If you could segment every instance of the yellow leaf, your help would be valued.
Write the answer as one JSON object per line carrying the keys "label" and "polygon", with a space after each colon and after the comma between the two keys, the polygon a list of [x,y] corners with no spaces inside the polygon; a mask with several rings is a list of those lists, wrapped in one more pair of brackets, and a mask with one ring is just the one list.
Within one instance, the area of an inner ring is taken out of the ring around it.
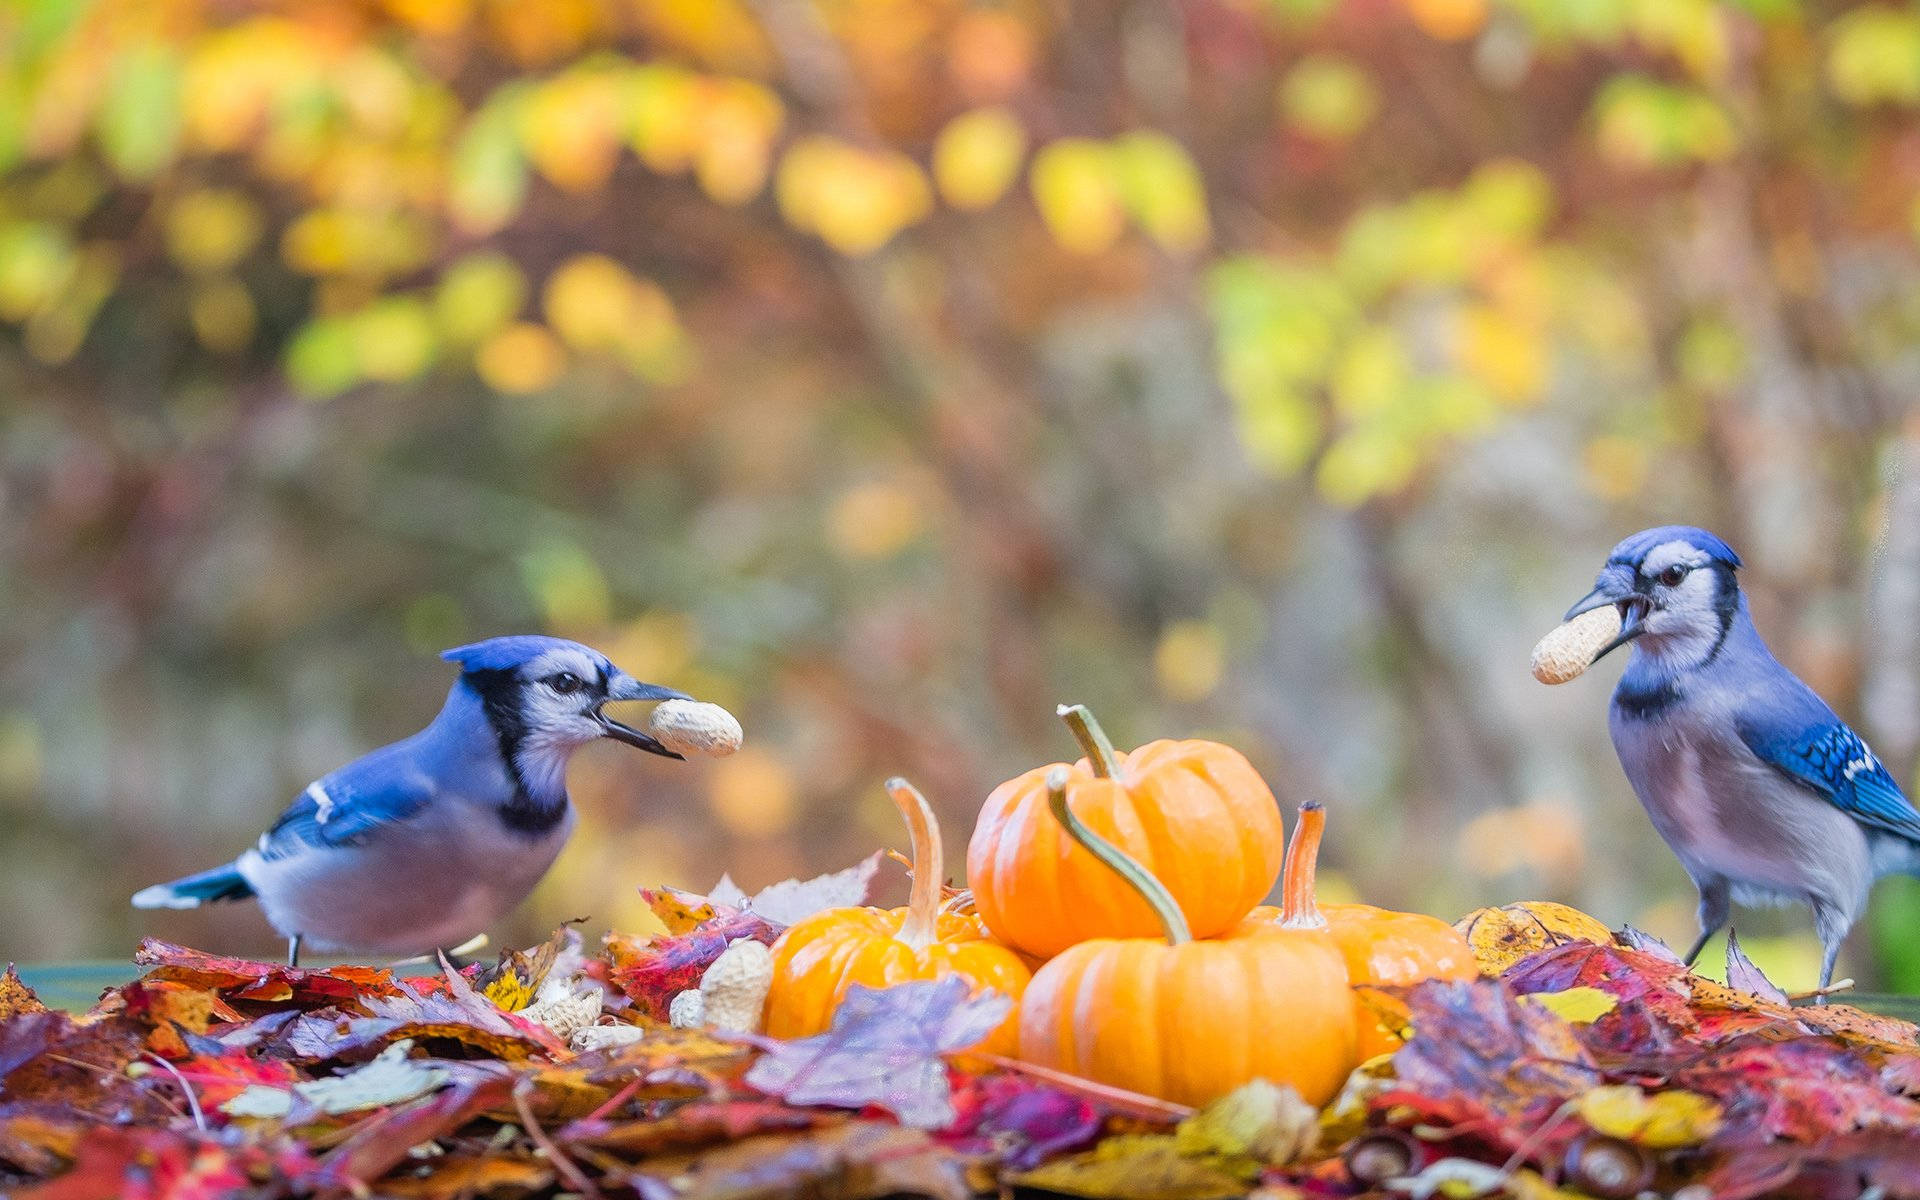
{"label": "yellow leaf", "polygon": [[1123,231],[1126,211],[1111,150],[1105,143],[1085,138],[1062,138],[1043,147],[1034,158],[1030,179],[1034,200],[1050,233],[1062,247],[1081,254],[1098,254],[1112,247]]}
{"label": "yellow leaf", "polygon": [[1524,1001],[1546,1009],[1575,1024],[1588,1024],[1617,1008],[1617,999],[1611,994],[1594,987],[1580,986],[1557,992],[1531,994],[1523,997]]}
{"label": "yellow leaf", "polygon": [[1500,907],[1476,909],[1456,922],[1454,927],[1466,936],[1483,974],[1496,975],[1523,959],[1547,948],[1580,941],[1612,945],[1612,932],[1598,920],[1570,906],[1549,901],[1525,901]]}
{"label": "yellow leaf", "polygon": [[1164,248],[1181,254],[1196,251],[1205,245],[1211,235],[1204,185],[1199,171],[1183,146],[1172,138],[1158,131],[1138,131],[1115,139],[1110,152],[1126,207],[1143,230]]}
{"label": "yellow leaf", "polygon": [[1597,1086],[1581,1094],[1578,1103],[1579,1115],[1598,1133],[1655,1149],[1672,1149],[1698,1145],[1718,1131],[1721,1121],[1721,1107],[1708,1097],[1685,1091],[1665,1091],[1649,1094],[1634,1085]]}
{"label": "yellow leaf", "polygon": [[935,142],[933,163],[935,178],[944,201],[954,208],[969,211],[987,208],[999,200],[1014,180],[1026,151],[1026,132],[1012,112],[999,106],[974,110],[953,119],[943,129]]}
{"label": "yellow leaf", "polygon": [[482,994],[503,1010],[511,1012],[525,1008],[532,998],[532,993],[525,982],[515,971],[507,970],[481,990]]}

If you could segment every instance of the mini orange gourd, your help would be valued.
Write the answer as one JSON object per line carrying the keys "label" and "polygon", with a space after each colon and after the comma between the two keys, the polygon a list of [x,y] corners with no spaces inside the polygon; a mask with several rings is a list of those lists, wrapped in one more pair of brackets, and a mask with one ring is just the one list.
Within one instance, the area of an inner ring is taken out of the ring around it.
{"label": "mini orange gourd", "polygon": [[926,799],[904,779],[894,778],[885,787],[909,827],[913,864],[912,891],[906,908],[889,910],[866,907],[837,908],[810,915],[786,929],[772,946],[773,978],[765,1009],[764,1032],[776,1037],[795,1038],[825,1032],[851,984],[877,987],[960,974],[979,988],[991,988],[1014,998],[1016,1009],[978,1048],[983,1052],[1012,1053],[1017,1042],[1017,1005],[1032,972],[1014,951],[990,938],[976,917],[942,909],[943,853],[936,819]]}
{"label": "mini orange gourd", "polygon": [[1163,938],[1098,938],[1071,946],[1037,970],[1022,1001],[1018,1055],[1026,1061],[1190,1106],[1205,1104],[1258,1077],[1292,1087],[1311,1104],[1322,1105],[1334,1095],[1357,1062],[1354,1006],[1341,953],[1324,931],[1282,929],[1269,923],[1210,940],[1192,940],[1179,906],[1149,871],[1083,825],[1069,806],[1069,768],[1057,765],[1048,777],[1050,815],[1098,862],[1134,890],[1162,924]]}
{"label": "mini orange gourd", "polygon": [[1324,831],[1325,811],[1318,802],[1303,803],[1287,854],[1281,907],[1260,906],[1248,917],[1244,928],[1324,929],[1341,951],[1354,989],[1361,1060],[1397,1049],[1403,1042],[1397,1031],[1405,1025],[1405,1010],[1398,1000],[1373,988],[1409,986],[1425,979],[1474,979],[1480,972],[1467,939],[1440,918],[1357,903],[1319,905],[1316,898],[1317,859]]}
{"label": "mini orange gourd", "polygon": [[[1195,936],[1209,937],[1232,928],[1270,891],[1280,871],[1286,833],[1274,796],[1240,752],[1209,741],[1153,741],[1125,755],[1115,750],[1085,707],[1064,706],[1058,711],[1081,743],[1087,757],[1067,768],[1070,809],[1094,832],[1146,867],[1172,897]],[[978,913],[998,939],[1043,960],[1093,937],[1153,937],[1161,927],[1152,909],[1124,880],[1073,841],[1049,815],[1046,782],[1051,766],[1038,768],[998,786],[985,803],[968,848],[967,870]]]}

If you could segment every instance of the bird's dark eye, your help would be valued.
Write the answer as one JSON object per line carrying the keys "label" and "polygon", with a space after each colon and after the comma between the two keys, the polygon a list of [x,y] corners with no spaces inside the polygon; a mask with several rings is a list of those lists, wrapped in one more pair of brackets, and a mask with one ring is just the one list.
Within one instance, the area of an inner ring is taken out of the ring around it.
{"label": "bird's dark eye", "polygon": [[1671,587],[1679,585],[1689,573],[1689,567],[1682,564],[1675,564],[1664,569],[1657,577],[1659,582],[1664,586]]}
{"label": "bird's dark eye", "polygon": [[570,672],[563,671],[550,676],[545,681],[552,690],[559,694],[566,695],[579,691],[584,685],[584,681],[578,676]]}

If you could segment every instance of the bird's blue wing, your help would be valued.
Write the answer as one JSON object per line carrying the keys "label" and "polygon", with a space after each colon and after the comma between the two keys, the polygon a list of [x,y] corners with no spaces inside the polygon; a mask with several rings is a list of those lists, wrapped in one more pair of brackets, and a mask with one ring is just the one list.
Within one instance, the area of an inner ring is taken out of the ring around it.
{"label": "bird's blue wing", "polygon": [[362,844],[381,828],[413,818],[432,801],[434,790],[431,779],[394,754],[378,752],[310,784],[259,841],[259,854],[272,861],[311,847],[336,847]]}
{"label": "bird's blue wing", "polygon": [[1896,781],[1861,738],[1829,712],[1827,720],[1803,727],[1796,723],[1741,719],[1737,723],[1742,740],[1762,760],[1814,789],[1861,823],[1920,843],[1920,812],[1908,801]]}

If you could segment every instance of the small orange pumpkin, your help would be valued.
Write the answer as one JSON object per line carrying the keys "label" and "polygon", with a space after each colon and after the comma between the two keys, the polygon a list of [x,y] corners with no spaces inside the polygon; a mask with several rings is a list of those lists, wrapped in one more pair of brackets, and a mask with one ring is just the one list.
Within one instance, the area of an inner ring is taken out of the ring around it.
{"label": "small orange pumpkin", "polygon": [[1173,896],[1141,865],[1088,829],[1070,809],[1068,767],[1056,766],[1047,778],[1050,812],[1065,831],[1136,894],[1162,924],[1164,938],[1099,938],[1071,946],[1037,970],[1022,1001],[1019,1053],[1027,1061],[1175,1102],[1201,1106],[1258,1077],[1291,1086],[1316,1107],[1331,1099],[1357,1062],[1354,1006],[1340,952],[1324,931],[1282,929],[1269,923],[1210,940],[1193,940]]}
{"label": "small orange pumpkin", "polygon": [[1287,855],[1281,908],[1262,906],[1252,911],[1242,928],[1324,929],[1341,951],[1354,989],[1361,1060],[1397,1049],[1403,1043],[1396,1030],[1405,1026],[1405,1008],[1395,999],[1368,988],[1406,986],[1427,979],[1471,980],[1480,974],[1471,946],[1457,930],[1437,917],[1356,903],[1319,905],[1316,898],[1317,859],[1324,831],[1325,811],[1319,802],[1303,803]]}
{"label": "small orange pumpkin", "polygon": [[774,1037],[795,1038],[824,1032],[851,984],[879,987],[955,974],[969,979],[977,988],[991,988],[1014,998],[1016,1009],[978,1048],[983,1052],[1012,1053],[1017,1041],[1017,1006],[1032,972],[1014,951],[989,938],[976,917],[942,910],[943,854],[936,819],[925,797],[903,779],[893,778],[885,786],[909,827],[913,867],[911,894],[906,908],[889,910],[866,907],[830,909],[804,918],[784,931],[772,946],[773,978],[766,1004],[764,1030]]}
{"label": "small orange pumpkin", "polygon": [[[1231,929],[1270,891],[1280,871],[1286,834],[1274,796],[1240,752],[1209,741],[1153,741],[1125,755],[1116,751],[1084,706],[1062,707],[1059,711],[1086,751],[1086,757],[1068,769],[1069,807],[1096,833],[1145,866],[1171,895],[1196,936],[1209,937]],[[1153,910],[1129,885],[1072,840],[1048,814],[1047,767],[1037,768],[997,787],[985,803],[969,845],[967,870],[979,915],[1000,940],[1042,960],[1093,937],[1152,937],[1160,928]]]}

